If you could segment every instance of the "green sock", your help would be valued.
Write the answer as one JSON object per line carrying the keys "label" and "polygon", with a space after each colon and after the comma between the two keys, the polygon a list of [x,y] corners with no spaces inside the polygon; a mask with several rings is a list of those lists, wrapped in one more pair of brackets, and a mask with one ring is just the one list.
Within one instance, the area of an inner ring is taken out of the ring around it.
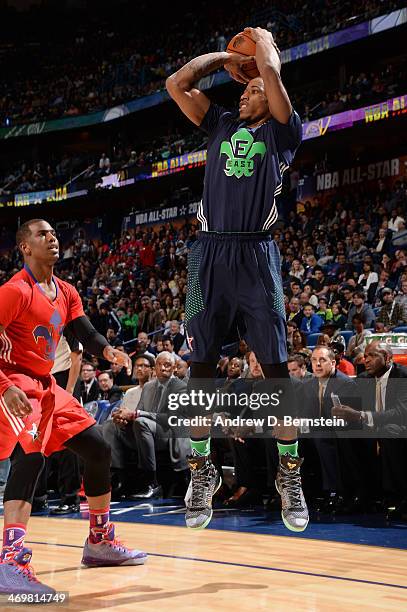
{"label": "green sock", "polygon": [[192,450],[192,456],[210,456],[210,437],[203,439],[190,439],[191,446]]}
{"label": "green sock", "polygon": [[289,443],[277,442],[277,446],[279,454],[279,455],[283,455],[287,453],[293,457],[297,457],[298,455],[298,441],[297,441]]}

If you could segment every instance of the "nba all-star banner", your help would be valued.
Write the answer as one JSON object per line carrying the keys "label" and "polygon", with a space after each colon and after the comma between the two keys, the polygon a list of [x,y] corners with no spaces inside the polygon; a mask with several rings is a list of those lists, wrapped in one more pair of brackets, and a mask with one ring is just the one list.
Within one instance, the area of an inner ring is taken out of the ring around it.
{"label": "nba all-star banner", "polygon": [[325,116],[317,120],[303,123],[303,140],[324,136],[327,133],[351,127],[356,123],[361,122],[368,124],[373,124],[378,122],[407,114],[407,95],[405,94],[382,102],[377,104],[368,105],[359,109],[345,111],[332,115]]}
{"label": "nba all-star banner", "polygon": [[122,229],[125,230],[131,228],[136,228],[137,226],[161,224],[170,221],[182,220],[192,216],[196,218],[198,207],[201,202],[197,201],[186,204],[173,206],[165,208],[160,208],[144,211],[131,213],[131,214],[123,218]]}
{"label": "nba all-star banner", "polygon": [[368,183],[371,181],[382,180],[386,183],[387,187],[391,187],[394,182],[404,176],[407,166],[407,156],[401,156],[366,164],[356,165],[344,168],[340,168],[327,172],[322,172],[314,176],[304,176],[300,178],[297,190],[297,200],[302,201],[325,193],[331,190],[349,187],[362,183]]}
{"label": "nba all-star banner", "polygon": [[[161,104],[169,99],[167,92],[164,90],[136,99],[124,104],[102,111],[79,116],[0,128],[0,139],[4,139],[18,137],[42,134],[55,131],[71,129],[94,125],[105,122],[109,122],[135,112]],[[289,63],[334,48],[407,23],[407,8],[403,8],[367,21],[296,46],[283,50],[281,55],[282,63]],[[208,89],[229,82],[231,78],[225,70],[205,77],[199,84],[200,89]]]}
{"label": "nba all-star banner", "polygon": [[85,195],[88,193],[87,189],[69,190],[66,186],[62,186],[55,189],[32,192],[13,194],[0,196],[0,208],[21,207],[46,203],[59,203],[67,200],[71,198]]}

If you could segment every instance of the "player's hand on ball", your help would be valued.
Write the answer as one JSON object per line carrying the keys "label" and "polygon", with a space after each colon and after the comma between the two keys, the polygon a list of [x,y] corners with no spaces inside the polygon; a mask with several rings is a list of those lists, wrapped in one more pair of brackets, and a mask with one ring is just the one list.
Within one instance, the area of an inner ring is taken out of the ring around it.
{"label": "player's hand on ball", "polygon": [[258,27],[252,28],[254,27],[248,27],[244,29],[244,33],[248,34],[256,43],[264,43],[273,46],[280,55],[280,51],[275,42],[272,33],[267,30],[263,28]]}
{"label": "player's hand on ball", "polygon": [[249,64],[253,62],[255,58],[251,56],[242,55],[237,53],[227,53],[227,57],[224,63],[224,67],[229,73],[232,79],[233,79],[240,83],[245,84],[249,82],[250,78],[243,72],[242,68],[245,64]]}
{"label": "player's hand on ball", "polygon": [[132,365],[130,357],[125,353],[110,346],[106,346],[103,351],[103,356],[107,361],[124,366],[127,370],[127,374],[130,375],[132,370]]}
{"label": "player's hand on ball", "polygon": [[32,413],[33,409],[24,391],[15,386],[12,386],[7,389],[3,395],[3,399],[7,407],[13,416],[23,418]]}

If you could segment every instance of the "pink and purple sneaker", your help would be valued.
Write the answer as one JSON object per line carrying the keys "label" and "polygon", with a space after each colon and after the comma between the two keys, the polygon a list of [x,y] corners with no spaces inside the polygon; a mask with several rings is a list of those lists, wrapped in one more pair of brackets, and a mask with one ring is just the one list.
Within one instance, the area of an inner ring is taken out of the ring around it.
{"label": "pink and purple sneaker", "polygon": [[32,556],[32,550],[28,548],[22,548],[6,560],[4,558],[0,563],[0,594],[18,594],[49,595],[51,596],[55,594],[55,590],[47,585],[40,582],[35,575],[34,570],[30,564]]}
{"label": "pink and purple sneaker", "polygon": [[92,538],[99,541],[91,542],[89,537],[85,543],[83,553],[82,564],[83,567],[123,566],[144,564],[147,559],[147,554],[142,551],[127,548],[121,541],[115,538],[114,526],[111,522],[105,527],[98,528],[94,527],[91,530]]}

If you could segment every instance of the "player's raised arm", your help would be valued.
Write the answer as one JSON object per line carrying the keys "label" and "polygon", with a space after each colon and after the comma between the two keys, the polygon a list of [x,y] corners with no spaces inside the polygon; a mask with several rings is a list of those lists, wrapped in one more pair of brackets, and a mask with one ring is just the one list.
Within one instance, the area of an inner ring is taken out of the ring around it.
{"label": "player's raised arm", "polygon": [[264,83],[269,109],[273,117],[282,124],[287,124],[290,118],[292,111],[292,106],[286,90],[282,82],[280,74],[281,64],[279,52],[271,33],[263,28],[245,28],[245,30],[256,43],[256,60],[257,66]]}
{"label": "player's raised arm", "polygon": [[183,112],[195,125],[199,126],[202,122],[210,106],[210,101],[207,96],[194,86],[196,82],[205,76],[222,67],[228,68],[233,67],[235,78],[245,84],[249,80],[240,69],[241,65],[253,61],[254,58],[232,53],[222,52],[215,52],[203,55],[193,59],[169,77],[166,79],[166,87],[169,94]]}

